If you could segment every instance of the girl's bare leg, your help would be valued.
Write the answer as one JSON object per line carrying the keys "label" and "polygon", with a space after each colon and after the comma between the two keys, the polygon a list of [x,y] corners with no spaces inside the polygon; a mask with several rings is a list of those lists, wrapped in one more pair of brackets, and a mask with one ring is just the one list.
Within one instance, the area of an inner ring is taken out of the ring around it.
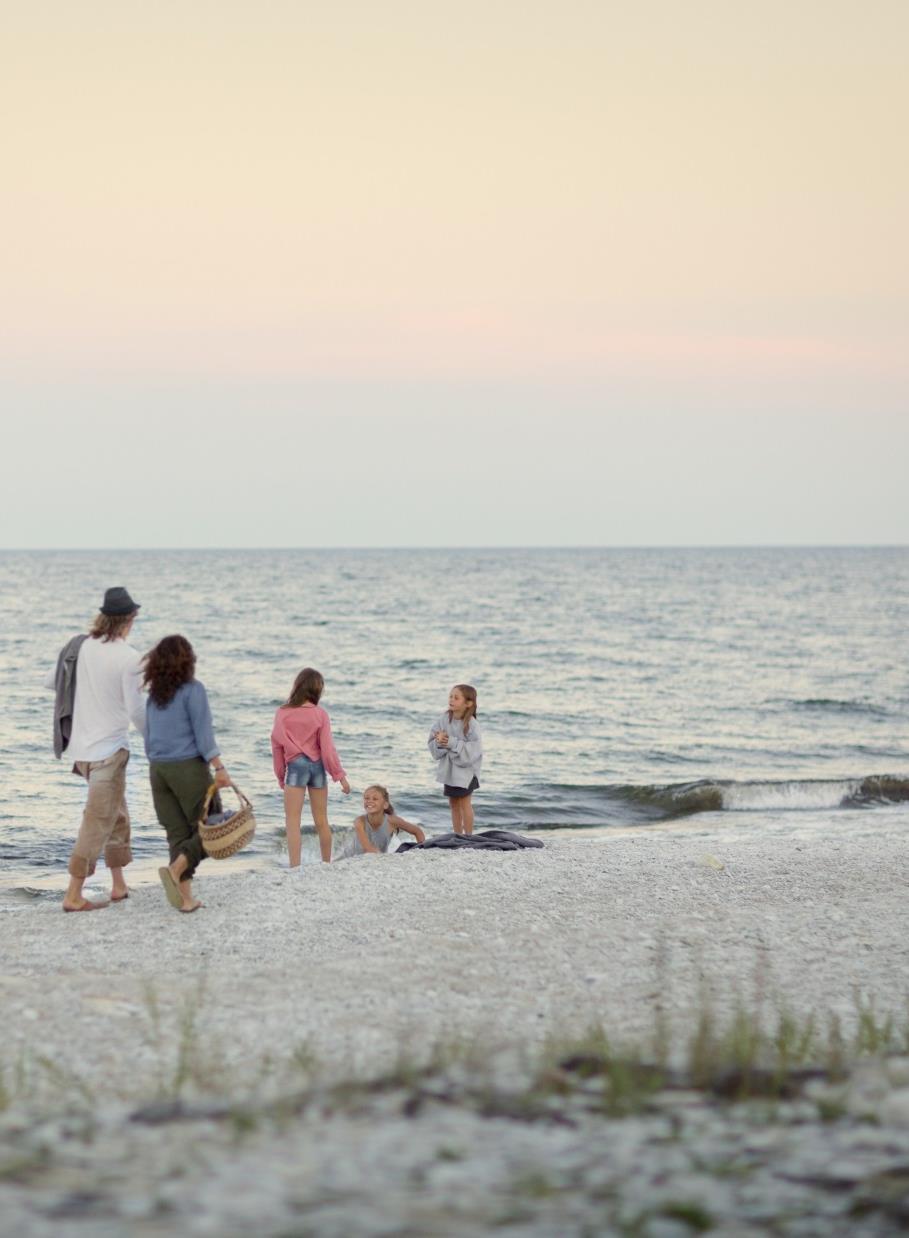
{"label": "girl's bare leg", "polygon": [[284,787],[285,824],[290,868],[300,866],[302,849],[301,826],[301,816],[306,793],[306,787]]}
{"label": "girl's bare leg", "polygon": [[455,834],[460,834],[462,831],[461,798],[451,797],[449,801],[452,821],[452,828]]}
{"label": "girl's bare leg", "polygon": [[330,864],[332,856],[332,835],[327,813],[328,793],[328,787],[316,788],[311,786],[309,790],[310,804],[314,825],[318,834],[322,861]]}
{"label": "girl's bare leg", "polygon": [[470,794],[460,799],[462,833],[469,835],[473,833],[474,820],[474,816]]}

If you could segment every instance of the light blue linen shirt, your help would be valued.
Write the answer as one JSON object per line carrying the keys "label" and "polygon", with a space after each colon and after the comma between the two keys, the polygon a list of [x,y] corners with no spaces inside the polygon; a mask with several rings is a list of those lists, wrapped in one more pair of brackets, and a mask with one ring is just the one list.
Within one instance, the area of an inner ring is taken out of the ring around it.
{"label": "light blue linen shirt", "polygon": [[201,682],[194,679],[180,686],[171,701],[162,708],[149,699],[146,711],[145,746],[147,756],[150,762],[166,762],[186,760],[199,756],[208,761],[221,754],[214,737],[211,713],[206,690]]}

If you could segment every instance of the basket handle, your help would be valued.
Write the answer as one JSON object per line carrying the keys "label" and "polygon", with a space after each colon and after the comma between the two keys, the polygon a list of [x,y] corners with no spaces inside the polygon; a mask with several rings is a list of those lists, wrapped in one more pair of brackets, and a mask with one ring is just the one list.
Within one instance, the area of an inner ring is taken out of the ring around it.
{"label": "basket handle", "polygon": [[[217,783],[213,780],[207,791],[201,812],[200,819],[204,823],[207,819],[208,813],[211,802],[218,788]],[[235,792],[243,807],[251,807],[250,801],[234,782],[230,781],[229,786]]]}

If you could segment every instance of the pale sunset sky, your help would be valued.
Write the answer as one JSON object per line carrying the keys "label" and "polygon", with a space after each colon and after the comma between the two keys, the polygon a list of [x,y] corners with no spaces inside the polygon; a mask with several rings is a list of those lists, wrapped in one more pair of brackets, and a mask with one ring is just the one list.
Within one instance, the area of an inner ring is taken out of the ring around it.
{"label": "pale sunset sky", "polygon": [[5,429],[0,471],[0,546],[37,547],[906,543],[909,539],[909,319],[908,4],[905,0],[415,0],[315,3],[305,0],[35,0],[6,8],[0,26],[2,135],[0,383]]}

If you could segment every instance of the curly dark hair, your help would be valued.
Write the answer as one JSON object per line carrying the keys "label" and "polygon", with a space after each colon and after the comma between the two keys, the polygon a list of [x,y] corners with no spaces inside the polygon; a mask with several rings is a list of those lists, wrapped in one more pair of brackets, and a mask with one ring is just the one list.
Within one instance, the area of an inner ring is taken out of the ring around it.
{"label": "curly dark hair", "polygon": [[179,687],[193,680],[196,662],[195,653],[189,641],[181,635],[172,635],[164,638],[145,656],[144,663],[143,683],[148,689],[150,698],[157,706],[164,707],[172,700]]}

